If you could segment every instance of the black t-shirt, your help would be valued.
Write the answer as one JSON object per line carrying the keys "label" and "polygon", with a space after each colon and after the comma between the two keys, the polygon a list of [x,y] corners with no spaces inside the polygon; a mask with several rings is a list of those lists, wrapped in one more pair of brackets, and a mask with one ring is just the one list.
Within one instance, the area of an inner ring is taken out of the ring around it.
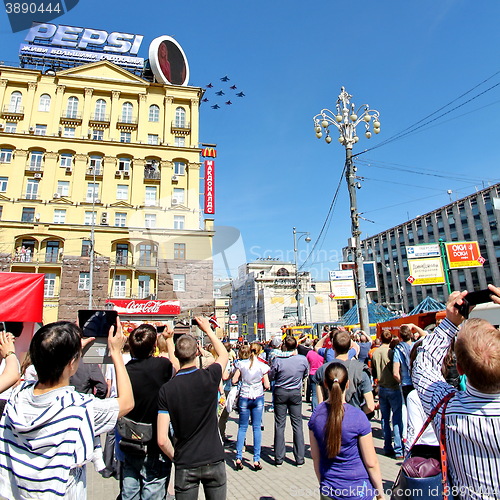
{"label": "black t-shirt", "polygon": [[132,359],[127,363],[126,368],[130,378],[135,402],[134,408],[125,416],[137,422],[148,423],[152,423],[154,428],[156,429],[158,407],[158,394],[160,389],[172,376],[172,364],[168,359],[161,357],[151,357],[144,359]]}
{"label": "black t-shirt", "polygon": [[174,462],[178,468],[192,468],[217,462],[224,459],[224,451],[218,428],[217,409],[218,390],[222,375],[222,368],[217,362],[204,369],[200,369],[193,367],[181,369],[171,381],[161,387],[158,400],[158,412],[169,413],[176,440],[174,458]]}
{"label": "black t-shirt", "polygon": [[307,356],[308,352],[312,349],[310,348],[300,344],[297,345],[297,350],[298,354],[305,356]]}

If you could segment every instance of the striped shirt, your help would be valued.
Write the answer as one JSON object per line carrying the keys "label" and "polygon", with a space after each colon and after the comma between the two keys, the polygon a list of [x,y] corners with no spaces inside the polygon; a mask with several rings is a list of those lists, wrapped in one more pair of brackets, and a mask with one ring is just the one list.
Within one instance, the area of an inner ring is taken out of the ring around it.
{"label": "striped shirt", "polygon": [[118,415],[118,404],[116,399],[99,400],[90,395],[77,393],[73,387],[62,387],[40,395],[33,395],[34,383],[26,382],[13,393],[7,404],[0,422],[0,495],[9,499],[28,499],[47,500],[67,498],[86,499],[84,464],[93,459],[94,449],[94,436],[109,431],[115,426]]}
{"label": "striped shirt", "polygon": [[[483,394],[468,384],[465,392],[457,392],[446,408],[446,442],[449,471],[452,487],[451,493],[463,500],[500,500],[500,394]],[[432,333],[424,338],[413,367],[412,377],[413,383],[419,394],[425,413],[429,415],[434,406],[447,394],[455,391],[454,387],[446,383],[441,373],[441,367],[451,342],[459,329],[446,318]],[[437,436],[439,431],[441,415],[440,409],[433,423]]]}

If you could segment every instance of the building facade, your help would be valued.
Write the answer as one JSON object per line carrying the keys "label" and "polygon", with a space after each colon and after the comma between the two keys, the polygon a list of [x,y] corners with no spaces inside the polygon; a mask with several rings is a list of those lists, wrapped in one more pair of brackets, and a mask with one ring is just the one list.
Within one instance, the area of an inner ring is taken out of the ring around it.
{"label": "building facade", "polygon": [[[231,291],[230,314],[236,314],[240,335],[253,339],[268,340],[279,333],[282,325],[295,325],[298,319],[297,298],[297,283],[294,264],[273,259],[261,259],[240,266],[238,278],[233,280]],[[300,273],[299,278],[301,315],[303,324],[334,321],[338,319],[337,301],[333,300],[329,297],[330,290],[329,283],[312,283],[309,273]]]}
{"label": "building facade", "polygon": [[[202,88],[168,85],[148,81],[108,61],[101,61],[56,72],[0,66],[0,229],[1,233],[0,262],[2,271],[45,273],[44,322],[60,319],[75,320],[77,309],[88,307],[92,281],[92,307],[102,308],[108,298],[178,299],[184,313],[213,313],[212,266],[213,219],[203,219],[200,207],[199,105]],[[89,276],[92,240],[95,257],[93,279]]]}
{"label": "building facade", "polygon": [[[495,208],[495,200],[500,196],[500,184],[496,184],[397,226],[362,241],[363,259],[376,261],[379,287],[378,292],[370,292],[370,298],[396,311],[402,311],[407,313],[428,296],[446,303],[447,293],[446,285],[414,286],[407,282],[409,274],[406,246],[437,242],[441,239],[447,242],[460,241],[478,241],[481,254],[486,260],[483,267],[452,269],[450,277],[452,290],[477,290],[486,288],[489,283],[500,283],[499,261],[500,257],[500,211]],[[343,248],[344,258],[352,260],[349,249]]]}

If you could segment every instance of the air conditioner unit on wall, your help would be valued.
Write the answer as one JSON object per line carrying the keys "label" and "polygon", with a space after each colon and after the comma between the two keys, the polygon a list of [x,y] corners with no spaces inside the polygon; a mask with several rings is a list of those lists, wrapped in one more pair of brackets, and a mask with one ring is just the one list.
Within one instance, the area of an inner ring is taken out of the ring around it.
{"label": "air conditioner unit on wall", "polygon": [[177,175],[173,175],[171,180],[173,181],[171,182],[177,182],[179,181],[179,177]]}
{"label": "air conditioner unit on wall", "polygon": [[54,199],[58,199],[62,196],[58,193],[54,193],[53,196]]}
{"label": "air conditioner unit on wall", "polygon": [[123,173],[124,173],[124,177],[129,177],[130,175],[130,171],[125,170]]}
{"label": "air conditioner unit on wall", "polygon": [[172,203],[173,205],[177,205],[179,204],[179,200],[175,198],[172,198]]}
{"label": "air conditioner unit on wall", "polygon": [[103,225],[108,225],[108,213],[106,212],[102,212],[101,217],[100,224]]}
{"label": "air conditioner unit on wall", "polygon": [[121,176],[122,171],[120,170],[116,170],[115,173],[116,176]]}
{"label": "air conditioner unit on wall", "polygon": [[4,130],[5,126],[5,124],[0,124],[0,130]]}
{"label": "air conditioner unit on wall", "polygon": [[34,176],[35,179],[39,179],[42,178],[42,174],[40,173],[35,173]]}

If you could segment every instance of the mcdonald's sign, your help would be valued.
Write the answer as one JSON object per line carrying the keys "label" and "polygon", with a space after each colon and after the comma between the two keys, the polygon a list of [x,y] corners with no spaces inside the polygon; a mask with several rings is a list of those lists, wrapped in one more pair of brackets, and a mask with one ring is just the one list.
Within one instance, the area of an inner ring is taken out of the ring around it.
{"label": "mcdonald's sign", "polygon": [[204,209],[204,214],[215,214],[215,199],[214,201],[215,183],[214,174],[215,162],[212,160],[205,160],[204,164],[205,168],[205,178]]}
{"label": "mcdonald's sign", "polygon": [[207,157],[216,158],[217,153],[215,148],[211,147],[207,147],[203,149],[201,154],[203,158],[204,157]]}

